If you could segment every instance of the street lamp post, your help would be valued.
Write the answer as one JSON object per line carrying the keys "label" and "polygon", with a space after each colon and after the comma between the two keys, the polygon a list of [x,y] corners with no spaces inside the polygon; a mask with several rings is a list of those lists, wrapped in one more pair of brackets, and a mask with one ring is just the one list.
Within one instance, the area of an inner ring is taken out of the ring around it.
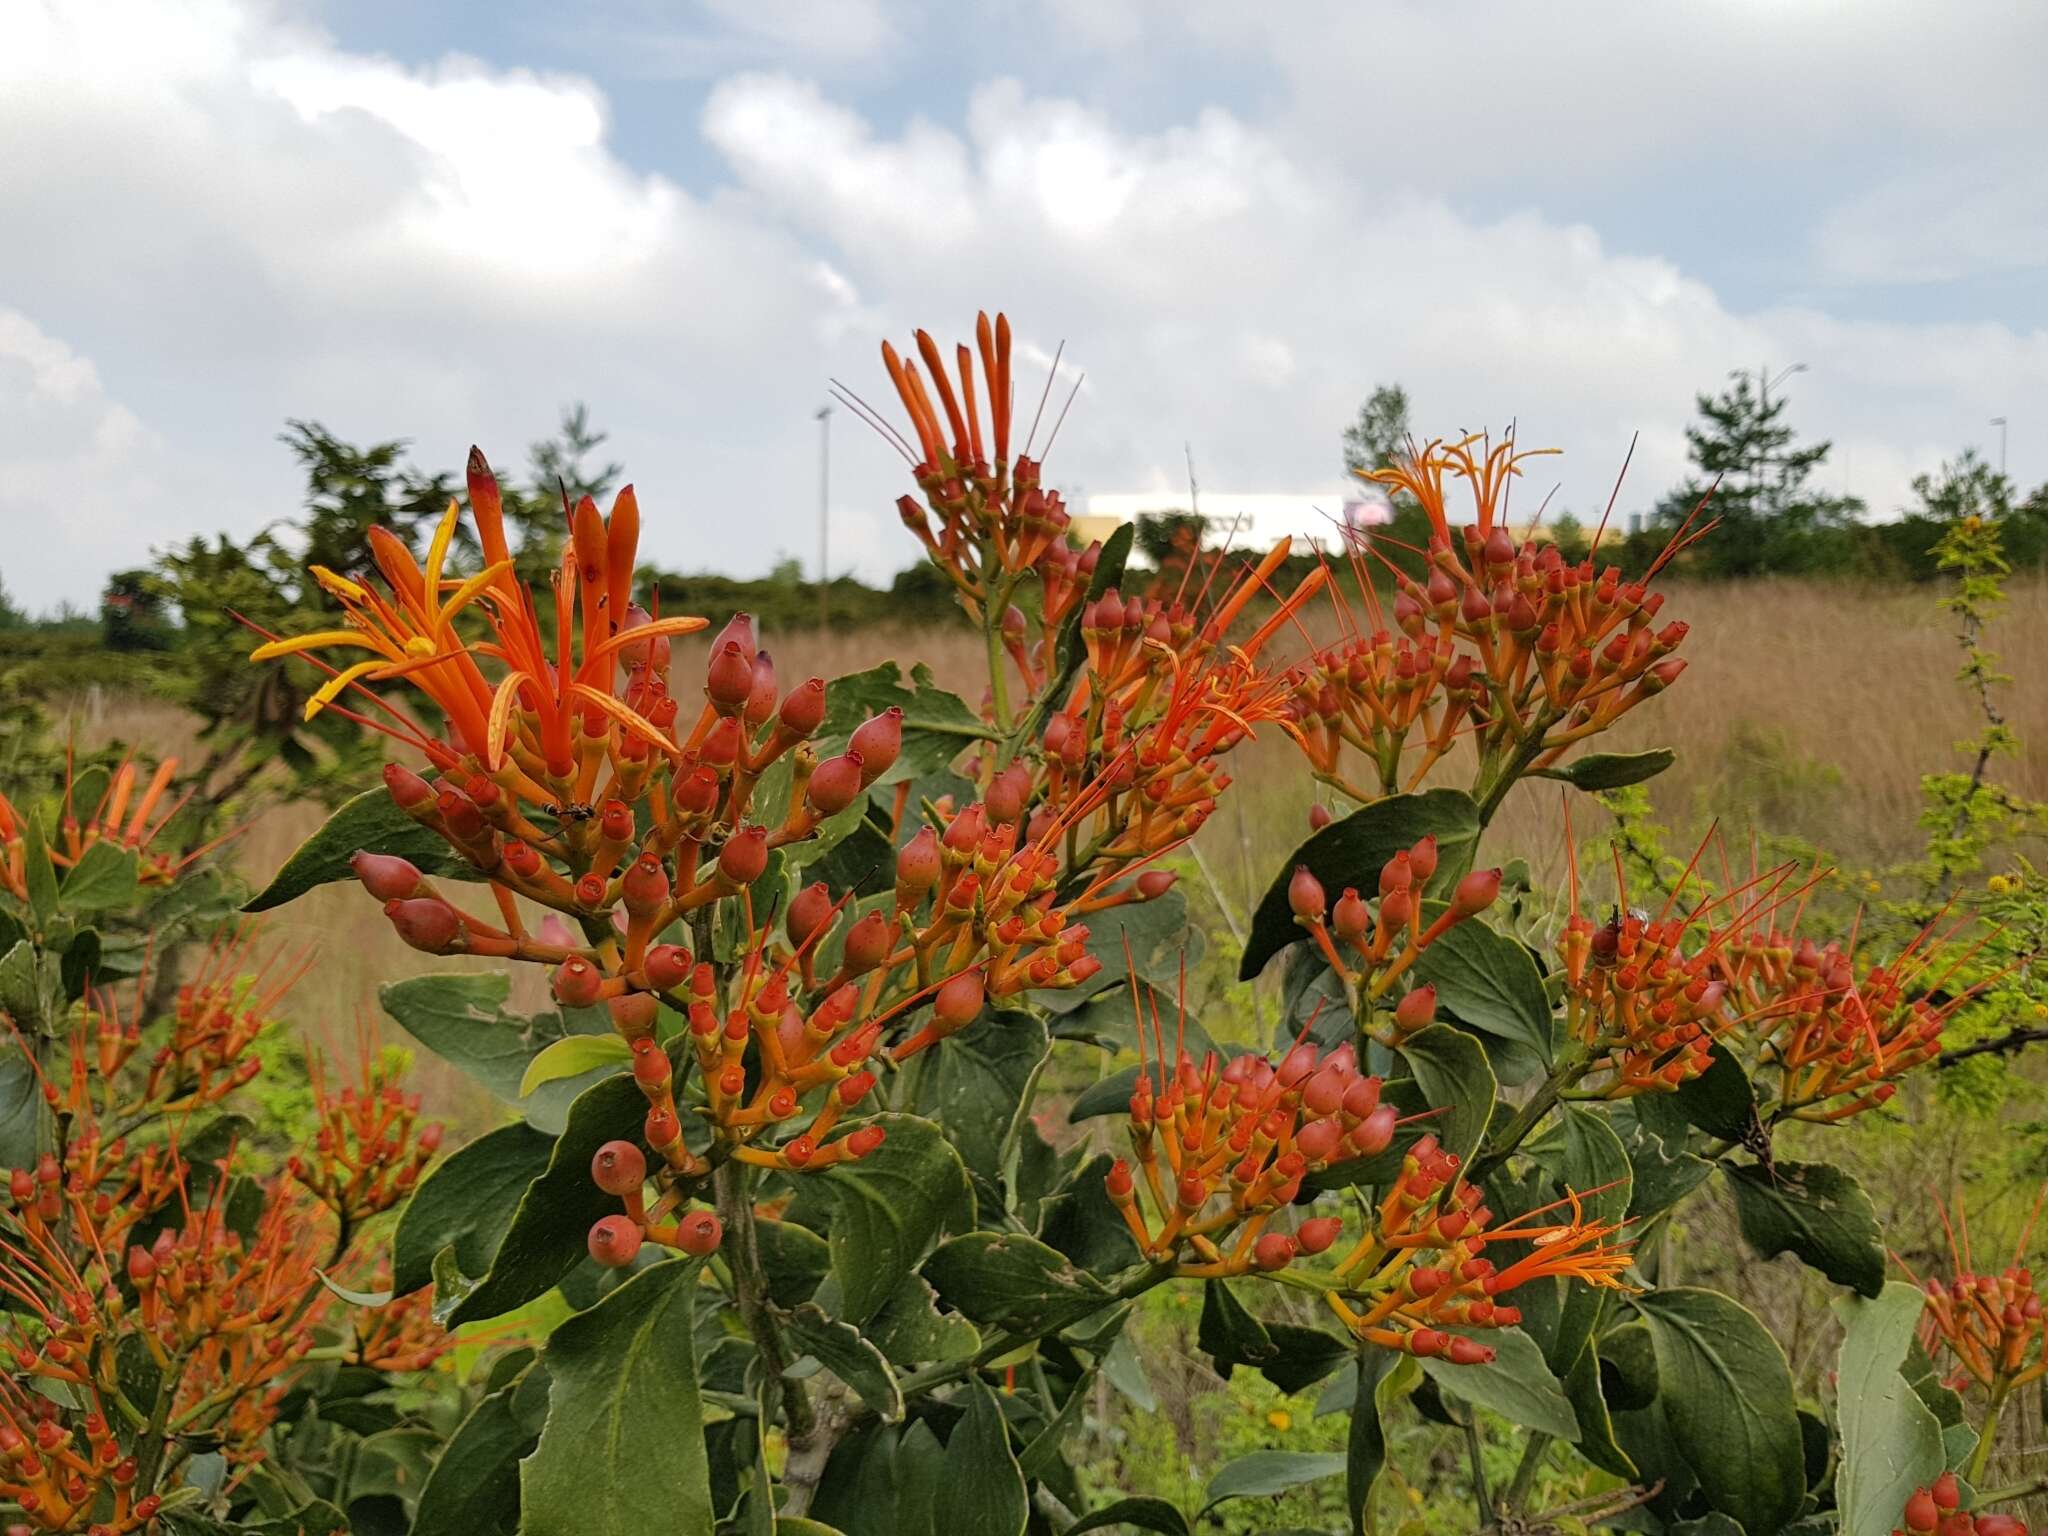
{"label": "street lamp post", "polygon": [[2000,437],[1999,472],[2002,480],[2006,476],[2007,453],[2007,418],[2001,416],[1990,419],[1990,424],[1999,429]]}
{"label": "street lamp post", "polygon": [[[1770,391],[1795,374],[1806,372],[1809,366],[1800,361],[1781,370],[1774,379],[1770,373],[1770,365],[1766,363],[1758,370],[1759,423],[1768,413],[1768,398]],[[1760,498],[1763,493],[1764,477],[1768,461],[1768,452],[1760,447],[1756,473],[1756,491]]]}
{"label": "street lamp post", "polygon": [[829,626],[829,423],[834,407],[826,405],[816,410],[815,417],[820,426],[819,539],[818,580],[819,592],[819,618],[821,630]]}

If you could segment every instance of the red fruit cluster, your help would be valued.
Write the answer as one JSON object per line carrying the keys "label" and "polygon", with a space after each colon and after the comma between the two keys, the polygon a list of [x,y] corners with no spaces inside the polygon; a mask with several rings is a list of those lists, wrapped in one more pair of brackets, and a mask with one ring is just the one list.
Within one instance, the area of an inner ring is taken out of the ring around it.
{"label": "red fruit cluster", "polygon": [[0,1404],[0,1497],[17,1507],[28,1523],[8,1525],[8,1536],[31,1531],[85,1531],[88,1536],[124,1536],[148,1528],[163,1502],[155,1493],[137,1494],[138,1464],[123,1448],[111,1427],[98,1388],[89,1385],[79,1394],[90,1407],[73,1426],[55,1401],[30,1393],[9,1394]]}
{"label": "red fruit cluster", "polygon": [[722,1225],[714,1212],[703,1208],[685,1208],[686,1194],[671,1182],[650,1205],[644,1196],[649,1174],[644,1156],[635,1144],[617,1139],[602,1146],[592,1159],[592,1179],[604,1192],[623,1198],[625,1213],[605,1216],[593,1225],[588,1236],[588,1252],[597,1263],[614,1269],[632,1265],[646,1240],[701,1258],[717,1250],[722,1240]]}
{"label": "red fruit cluster", "polygon": [[1713,1041],[1733,1024],[1726,983],[1715,973],[1715,949],[1705,946],[1688,955],[1682,947],[1689,923],[1685,917],[1655,919],[1617,907],[1609,921],[1597,927],[1576,912],[1568,919],[1557,943],[1566,981],[1567,1025],[1609,1075],[1603,1091],[1611,1099],[1672,1090],[1707,1070]]}
{"label": "red fruit cluster", "polygon": [[2044,1349],[2043,1304],[2036,1290],[2031,1269],[2016,1262],[1997,1274],[1972,1274],[1961,1262],[1949,1282],[1933,1276],[1925,1282],[1926,1304],[1922,1319],[1923,1343],[1931,1356],[1952,1358],[1960,1380],[1971,1381],[2002,1396],[2048,1375],[2048,1349]]}
{"label": "red fruit cluster", "polygon": [[[1288,729],[1322,779],[1356,800],[1369,801],[1415,786],[1461,736],[1474,737],[1485,761],[1511,750],[1533,767],[1545,767],[1675,681],[1685,664],[1673,654],[1688,632],[1682,622],[1654,628],[1663,597],[1588,558],[1574,565],[1552,543],[1513,539],[1505,525],[1506,493],[1524,458],[1510,440],[1475,451],[1476,437],[1452,444],[1433,442],[1393,467],[1366,475],[1417,501],[1431,522],[1426,575],[1421,581],[1394,569],[1397,590],[1390,624],[1377,594],[1363,539],[1350,551],[1364,612],[1339,607],[1350,633],[1316,652],[1289,673]],[[1446,476],[1465,480],[1474,498],[1474,521],[1454,528],[1444,501]],[[1366,758],[1377,782],[1362,786],[1344,775],[1346,748]],[[1690,540],[1682,529],[1665,559]],[[1412,770],[1403,760],[1410,751],[1421,755]]]}
{"label": "red fruit cluster", "polygon": [[1436,989],[1428,984],[1407,990],[1379,1017],[1380,1004],[1428,948],[1450,929],[1484,911],[1498,896],[1502,874],[1498,868],[1469,873],[1456,884],[1447,903],[1430,903],[1424,889],[1437,872],[1439,856],[1435,839],[1427,836],[1413,846],[1396,852],[1381,869],[1374,900],[1347,886],[1333,907],[1322,885],[1306,865],[1297,866],[1286,890],[1295,922],[1306,929],[1344,988],[1360,1028],[1390,1047],[1434,1021]]}
{"label": "red fruit cluster", "polygon": [[2000,1513],[1972,1513],[1959,1509],[1961,1492],[1955,1473],[1945,1472],[1931,1485],[1918,1488],[1908,1497],[1903,1510],[1901,1527],[1895,1529],[1893,1536],[1967,1536],[2027,1536],[2028,1526],[2017,1517]]}

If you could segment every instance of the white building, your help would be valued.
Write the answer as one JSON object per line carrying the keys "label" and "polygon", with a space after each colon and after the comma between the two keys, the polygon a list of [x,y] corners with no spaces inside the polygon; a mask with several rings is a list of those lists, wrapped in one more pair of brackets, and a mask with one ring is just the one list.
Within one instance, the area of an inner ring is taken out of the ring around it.
{"label": "white building", "polygon": [[1195,505],[1185,490],[1089,494],[1070,531],[1084,541],[1104,537],[1121,523],[1140,520],[1149,515],[1183,515],[1197,509],[1208,524],[1210,542],[1221,542],[1227,535],[1234,549],[1263,549],[1290,535],[1299,547],[1310,542],[1332,551],[1344,545],[1344,529],[1362,530],[1387,523],[1391,512],[1386,502],[1355,486],[1323,495],[1264,493],[1247,494],[1202,490]]}

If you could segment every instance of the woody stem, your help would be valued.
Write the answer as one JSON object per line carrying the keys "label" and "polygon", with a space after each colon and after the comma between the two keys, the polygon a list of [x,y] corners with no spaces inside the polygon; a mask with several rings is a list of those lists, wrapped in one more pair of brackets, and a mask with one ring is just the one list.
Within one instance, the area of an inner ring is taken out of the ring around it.
{"label": "woody stem", "polygon": [[735,1159],[720,1166],[713,1175],[717,1209],[726,1234],[722,1246],[732,1277],[741,1319],[760,1354],[765,1374],[780,1385],[783,1412],[792,1448],[812,1434],[816,1422],[805,1385],[784,1375],[793,1360],[768,1299],[769,1289],[760,1259],[751,1189],[752,1169]]}

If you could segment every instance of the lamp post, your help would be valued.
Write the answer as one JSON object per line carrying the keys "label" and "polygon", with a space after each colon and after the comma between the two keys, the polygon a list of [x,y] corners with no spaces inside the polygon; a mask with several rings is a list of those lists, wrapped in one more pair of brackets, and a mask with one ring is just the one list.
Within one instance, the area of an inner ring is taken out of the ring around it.
{"label": "lamp post", "polygon": [[[1768,399],[1770,391],[1795,374],[1806,372],[1809,366],[1800,361],[1781,370],[1774,379],[1770,373],[1770,366],[1767,362],[1758,371],[1759,422],[1768,414]],[[1768,453],[1760,447],[1756,471],[1756,491],[1760,498],[1763,492],[1765,470],[1768,462]]]}
{"label": "lamp post", "polygon": [[2007,418],[2001,416],[1990,419],[1990,424],[1999,429],[2000,437],[1999,472],[2002,480],[2006,474],[2007,452]]}
{"label": "lamp post", "polygon": [[819,533],[818,584],[819,588],[819,620],[821,629],[829,627],[829,425],[833,407],[828,404],[814,412],[820,427]]}

